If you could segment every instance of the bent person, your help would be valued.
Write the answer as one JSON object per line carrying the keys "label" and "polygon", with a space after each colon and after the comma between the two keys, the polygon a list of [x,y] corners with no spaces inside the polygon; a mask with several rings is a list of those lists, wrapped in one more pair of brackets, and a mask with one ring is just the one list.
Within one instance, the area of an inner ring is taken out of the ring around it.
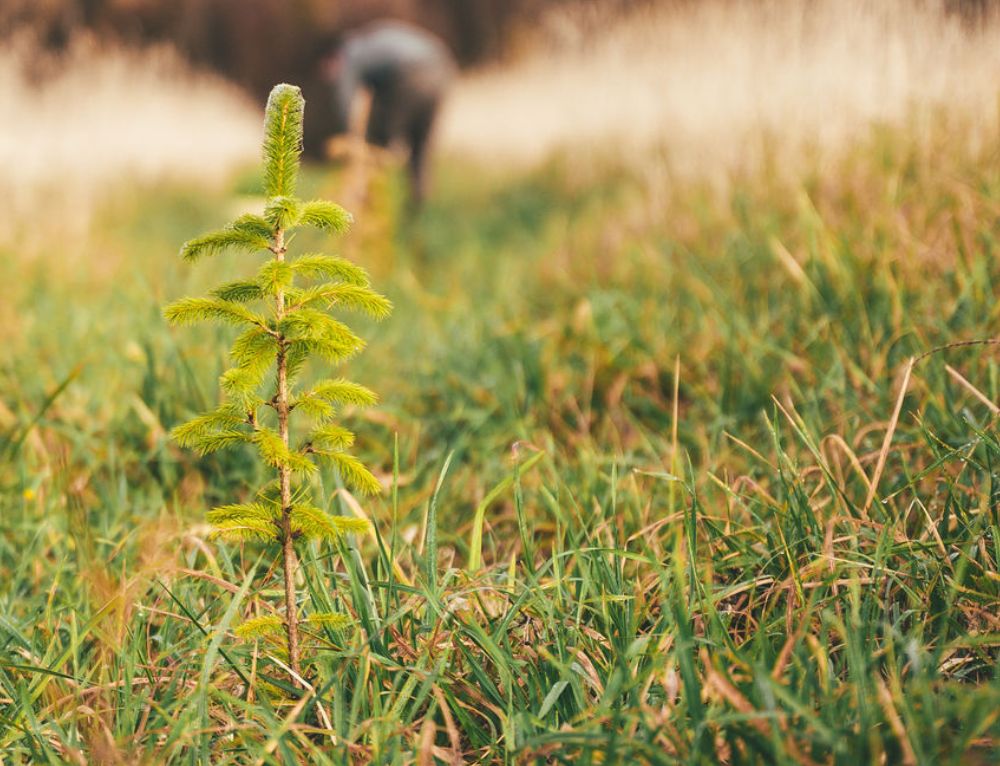
{"label": "bent person", "polygon": [[426,194],[428,181],[427,160],[432,131],[442,100],[457,71],[453,59],[443,42],[428,32],[408,24],[395,21],[378,21],[349,33],[322,62],[323,76],[333,90],[335,120],[334,131],[341,134],[348,131],[358,90],[363,88],[371,94],[371,105],[365,130],[367,143],[383,148],[401,146],[407,151],[410,182],[414,202],[419,204]]}

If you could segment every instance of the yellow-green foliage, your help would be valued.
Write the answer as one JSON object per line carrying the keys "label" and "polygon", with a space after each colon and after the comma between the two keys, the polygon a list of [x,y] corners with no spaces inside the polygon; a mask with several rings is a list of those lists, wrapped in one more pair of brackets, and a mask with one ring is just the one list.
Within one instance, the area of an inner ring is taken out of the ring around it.
{"label": "yellow-green foliage", "polygon": [[[252,444],[263,463],[300,481],[316,471],[316,459],[333,464],[348,485],[365,494],[377,493],[381,487],[371,472],[347,450],[354,444],[354,433],[333,420],[342,405],[364,406],[374,404],[377,397],[368,389],[341,378],[319,380],[297,392],[305,363],[314,357],[327,365],[338,364],[363,349],[364,343],[349,326],[330,315],[331,310],[343,309],[382,319],[392,310],[388,299],[372,290],[365,270],[341,257],[312,252],[296,257],[287,250],[297,228],[310,227],[333,233],[344,233],[352,218],[342,207],[325,200],[303,201],[294,196],[301,148],[304,101],[297,86],[279,85],[271,93],[265,118],[264,175],[266,198],[263,215],[244,214],[226,227],[188,241],[180,251],[187,262],[229,251],[267,256],[252,275],[214,288],[208,297],[186,297],[166,307],[163,315],[175,326],[211,320],[243,328],[230,350],[232,367],[221,376],[222,405],[172,430],[175,442],[203,454],[239,444]],[[287,528],[294,539],[335,540],[346,533],[364,531],[366,522],[329,515],[314,504],[308,486],[296,486],[292,504],[261,490],[254,502],[223,505],[207,514],[219,538],[284,543],[283,510],[291,516]],[[293,410],[311,423],[297,444],[288,438],[288,419]],[[271,617],[245,622],[240,635],[254,636],[276,619]],[[277,381],[279,365],[288,381],[283,394]],[[288,401],[283,411],[280,404],[282,395]],[[285,429],[278,427],[283,412]]]}
{"label": "yellow-green foliage", "polygon": [[238,627],[234,631],[239,639],[246,641],[252,641],[264,638],[273,637],[281,633],[283,626],[283,622],[280,617],[273,615],[254,618],[246,620]]}

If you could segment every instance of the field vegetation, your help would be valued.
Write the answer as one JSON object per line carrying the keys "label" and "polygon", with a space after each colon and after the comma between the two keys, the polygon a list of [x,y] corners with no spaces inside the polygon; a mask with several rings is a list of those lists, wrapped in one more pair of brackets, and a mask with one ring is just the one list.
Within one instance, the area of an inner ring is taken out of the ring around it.
{"label": "field vegetation", "polygon": [[[347,412],[356,452],[385,488],[377,498],[354,496],[332,466],[320,470],[315,501],[326,512],[372,522],[368,536],[299,544],[299,587],[304,612],[349,614],[350,627],[316,629],[301,660],[305,687],[290,684],[279,648],[234,635],[241,621],[268,616],[283,594],[263,547],[213,540],[204,511],[251,495],[271,474],[247,448],[198,457],[169,441],[169,429],[214,406],[234,332],[224,328],[170,329],[162,306],[234,278],[232,258],[183,264],[179,244],[263,203],[264,181],[251,169],[216,187],[180,180],[122,182],[104,190],[84,231],[42,204],[0,247],[0,763],[34,763],[577,763],[989,764],[1000,758],[1000,468],[997,284],[1000,279],[1000,139],[994,102],[975,115],[948,109],[870,126],[836,149],[797,153],[793,164],[761,138],[759,161],[717,178],[657,173],[609,150],[581,167],[574,150],[548,152],[541,163],[505,169],[455,153],[440,158],[435,194],[418,218],[407,215],[401,178],[391,170],[370,170],[353,232],[341,238],[302,234],[303,249],[333,249],[364,266],[394,306],[391,319],[358,325],[370,348],[342,371],[381,395],[379,407]],[[345,172],[313,165],[300,178],[300,196],[339,199]]]}

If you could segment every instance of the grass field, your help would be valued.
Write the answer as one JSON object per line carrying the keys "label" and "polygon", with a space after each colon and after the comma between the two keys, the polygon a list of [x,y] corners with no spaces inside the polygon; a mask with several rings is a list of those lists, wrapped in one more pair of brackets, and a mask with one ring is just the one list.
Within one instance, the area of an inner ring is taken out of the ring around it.
{"label": "grass field", "polygon": [[[301,551],[303,591],[318,610],[334,605],[355,617],[354,628],[314,636],[305,694],[289,688],[273,651],[232,637],[235,624],[266,609],[279,585],[261,548],[210,541],[204,511],[239,497],[261,477],[248,452],[198,459],[168,442],[167,430],[213,402],[230,335],[222,330],[172,332],[159,314],[166,301],[201,292],[243,268],[234,256],[188,267],[175,256],[181,242],[256,202],[257,178],[244,174],[221,192],[178,185],[122,185],[104,198],[89,233],[62,236],[58,211],[40,213],[27,246],[10,239],[0,259],[0,763],[645,763],[988,764],[1000,759],[999,437],[1000,372],[995,345],[966,343],[996,336],[1000,222],[1000,138],[971,141],[960,122],[942,117],[920,130],[874,128],[855,148],[790,174],[768,164],[721,187],[692,181],[658,183],[611,161],[580,174],[567,155],[529,171],[504,173],[445,160],[435,198],[418,221],[404,218],[395,177],[376,177],[357,229],[337,247],[363,264],[396,307],[388,322],[362,327],[370,346],[348,373],[381,393],[381,406],[348,419],[387,492],[359,505],[329,472],[321,476],[328,510],[371,518],[376,533],[336,552],[315,543]],[[312,192],[337,198],[337,174],[313,167],[306,179]]]}

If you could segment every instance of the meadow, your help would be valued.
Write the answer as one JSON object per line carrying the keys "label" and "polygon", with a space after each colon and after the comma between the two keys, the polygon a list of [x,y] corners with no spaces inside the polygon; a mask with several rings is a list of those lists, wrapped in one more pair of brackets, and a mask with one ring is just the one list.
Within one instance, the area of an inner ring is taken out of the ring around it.
{"label": "meadow", "polygon": [[[418,220],[406,218],[394,174],[374,179],[364,220],[338,247],[365,265],[396,306],[390,321],[363,328],[370,350],[349,365],[353,378],[379,389],[383,403],[348,420],[388,491],[363,505],[323,474],[328,511],[369,517],[377,535],[351,543],[341,564],[321,545],[303,551],[303,581],[312,603],[346,609],[357,626],[323,636],[308,662],[312,688],[297,698],[279,678],[258,673],[258,650],[231,637],[233,623],[259,609],[265,561],[259,548],[210,541],[203,512],[246,491],[260,469],[240,452],[199,459],[169,443],[166,430],[212,401],[229,336],[222,330],[177,334],[160,317],[163,303],[232,275],[232,258],[186,268],[175,255],[178,243],[251,204],[258,179],[247,173],[222,191],[139,186],[109,196],[82,251],[4,252],[0,561],[0,752],[5,763],[577,762],[582,763],[989,763],[995,758],[1000,706],[997,549],[998,367],[992,345],[953,345],[995,336],[1000,142],[965,149],[961,127],[941,120],[931,141],[910,140],[908,132],[879,128],[832,169],[786,178],[768,169],[734,179],[728,189],[678,183],[666,196],[613,163],[579,178],[564,157],[527,174],[470,173],[467,164],[442,164],[436,198]],[[313,167],[306,181],[320,195],[338,187],[335,172]]]}
{"label": "meadow", "polygon": [[[546,122],[525,163],[497,143],[496,156],[461,154],[462,139],[500,123],[477,116],[502,74],[460,95],[430,202],[414,217],[398,170],[307,166],[302,194],[344,201],[358,219],[348,236],[302,240],[360,263],[395,307],[389,320],[357,326],[369,347],[342,372],[381,394],[378,407],[346,412],[359,454],[385,487],[378,498],[354,497],[329,468],[317,480],[325,511],[370,520],[371,535],[299,546],[306,610],[348,612],[350,628],[315,630],[303,661],[306,689],[290,686],[274,647],[234,636],[242,620],[269,613],[281,586],[262,545],[214,540],[205,511],[249,494],[265,477],[252,452],[236,449],[201,458],[169,441],[169,429],[215,404],[232,330],[169,328],[161,313],[167,303],[252,272],[241,255],[182,264],[180,243],[263,203],[256,170],[200,172],[218,150],[231,168],[258,137],[234,102],[213,90],[194,98],[183,83],[163,97],[190,111],[191,135],[217,120],[222,125],[197,153],[167,127],[174,107],[136,109],[147,144],[103,137],[90,155],[48,143],[24,121],[0,149],[10,165],[33,141],[65,174],[9,200],[0,249],[0,764],[494,764],[985,764],[1000,760],[1000,464],[997,282],[1000,278],[1000,110],[984,63],[956,97],[964,108],[912,109],[912,76],[891,99],[847,116],[834,150],[808,118],[775,135],[737,101],[730,122],[699,114],[722,133],[699,140],[695,107],[668,143],[579,149],[564,141],[568,123]],[[85,180],[116,152],[138,156],[169,143],[185,157],[176,177],[143,170]],[[812,89],[790,77],[771,103],[778,118]],[[100,90],[80,118],[103,126],[116,100]],[[726,79],[705,62],[702,89]],[[932,92],[954,91],[959,64]],[[599,143],[607,125],[579,128]],[[544,90],[522,89],[522,98],[548,101]],[[126,58],[110,77],[133,76]],[[950,57],[966,50],[950,36]]]}

